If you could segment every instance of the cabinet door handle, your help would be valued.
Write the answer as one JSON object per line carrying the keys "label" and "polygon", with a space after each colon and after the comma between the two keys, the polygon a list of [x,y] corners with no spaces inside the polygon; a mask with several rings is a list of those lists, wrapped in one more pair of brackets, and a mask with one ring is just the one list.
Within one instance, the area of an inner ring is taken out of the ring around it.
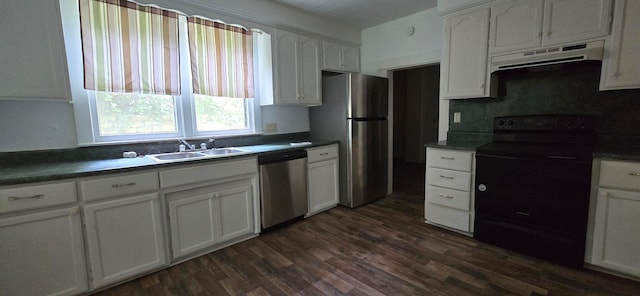
{"label": "cabinet door handle", "polygon": [[443,194],[439,194],[440,197],[451,199],[455,197],[454,196],[450,195]]}
{"label": "cabinet door handle", "polygon": [[446,160],[455,160],[455,158],[453,157],[441,157],[441,159]]}
{"label": "cabinet door handle", "polygon": [[8,200],[11,201],[15,201],[27,199],[36,199],[43,198],[44,196],[44,194],[35,194],[37,195],[27,196],[12,196],[8,197]]}
{"label": "cabinet door handle", "polygon": [[454,178],[455,177],[448,176],[440,175],[441,178],[453,180]]}
{"label": "cabinet door handle", "polygon": [[630,172],[629,175],[634,176],[640,176],[640,172]]}
{"label": "cabinet door handle", "polygon": [[324,152],[326,153],[320,153],[321,157],[322,156],[328,155],[328,152]]}
{"label": "cabinet door handle", "polygon": [[132,186],[136,185],[136,182],[131,182],[127,183],[122,183],[114,184],[110,187],[115,188],[120,188],[125,187]]}

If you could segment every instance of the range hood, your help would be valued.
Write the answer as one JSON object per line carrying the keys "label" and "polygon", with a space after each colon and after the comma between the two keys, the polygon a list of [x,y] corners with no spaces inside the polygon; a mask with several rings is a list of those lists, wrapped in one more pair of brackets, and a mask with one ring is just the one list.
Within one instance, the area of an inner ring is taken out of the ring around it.
{"label": "range hood", "polygon": [[598,61],[602,61],[603,54],[604,40],[590,42],[544,48],[504,55],[494,56],[491,57],[491,73],[499,71],[522,68],[526,68],[549,65],[591,60]]}

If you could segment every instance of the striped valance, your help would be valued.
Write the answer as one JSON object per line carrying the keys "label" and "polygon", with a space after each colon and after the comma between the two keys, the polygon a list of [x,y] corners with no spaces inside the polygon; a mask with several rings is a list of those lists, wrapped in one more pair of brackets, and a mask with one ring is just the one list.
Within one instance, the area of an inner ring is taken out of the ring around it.
{"label": "striped valance", "polygon": [[178,13],[154,7],[141,5],[123,0],[79,0],[82,36],[82,42],[84,61],[85,89],[114,92],[133,92],[176,95],[180,95],[178,24]]}
{"label": "striped valance", "polygon": [[194,93],[203,95],[240,98],[252,98],[254,94],[253,69],[253,49],[252,32],[244,28],[197,17],[188,17],[188,30]]}

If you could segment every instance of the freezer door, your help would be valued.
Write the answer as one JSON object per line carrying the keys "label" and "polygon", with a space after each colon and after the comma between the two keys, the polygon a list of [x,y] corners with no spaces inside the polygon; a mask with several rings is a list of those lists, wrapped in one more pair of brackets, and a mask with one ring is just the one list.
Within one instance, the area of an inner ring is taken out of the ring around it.
{"label": "freezer door", "polygon": [[386,196],[387,192],[388,166],[388,132],[387,119],[381,120],[350,120],[350,132],[351,136],[349,142],[350,154],[349,152],[347,170],[351,172],[347,177],[347,190],[351,195],[351,207],[355,207],[379,198]]}
{"label": "freezer door", "polygon": [[388,111],[388,80],[389,79],[352,73],[348,75],[352,78],[348,79],[349,86],[348,103],[349,108],[347,118],[386,118]]}

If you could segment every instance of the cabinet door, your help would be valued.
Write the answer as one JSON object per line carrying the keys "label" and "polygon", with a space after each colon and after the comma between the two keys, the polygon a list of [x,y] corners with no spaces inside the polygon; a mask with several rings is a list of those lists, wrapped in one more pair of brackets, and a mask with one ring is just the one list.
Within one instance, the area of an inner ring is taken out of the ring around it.
{"label": "cabinet door", "polygon": [[321,71],[320,62],[321,48],[319,40],[303,36],[299,36],[300,47],[299,64],[300,64],[299,73],[300,77],[299,81],[300,97],[301,102],[306,105],[321,105]]}
{"label": "cabinet door", "polygon": [[250,234],[254,232],[254,212],[253,203],[254,201],[253,188],[251,180],[247,180],[240,183],[235,184],[228,189],[224,189],[215,193],[215,199],[217,200],[219,211],[219,222],[220,242],[224,242],[245,235]]}
{"label": "cabinet door", "polygon": [[216,232],[215,221],[215,216],[217,211],[214,196],[214,190],[209,188],[181,192],[174,195],[168,195],[169,219],[170,221],[172,258],[178,258],[216,244],[219,236]]}
{"label": "cabinet door", "polygon": [[65,295],[78,294],[87,290],[87,284],[82,235],[79,211],[77,206],[69,209],[55,210],[40,213],[24,215],[0,220],[0,295]]}
{"label": "cabinet door", "polygon": [[276,103],[289,104],[299,104],[298,73],[298,35],[293,33],[280,30],[276,30],[275,35],[274,67],[275,77],[275,96],[274,100]]}
{"label": "cabinet door", "polygon": [[640,192],[600,189],[598,192],[598,196],[595,219],[593,257],[593,264],[635,276],[640,276],[640,232]]}
{"label": "cabinet door", "polygon": [[0,97],[17,98],[53,98],[69,100],[71,98],[65,50],[61,23],[59,1],[23,0],[3,0],[0,15],[0,43],[0,70],[0,91]]}
{"label": "cabinet door", "polygon": [[349,72],[360,72],[360,52],[358,48],[344,46],[342,53],[342,62],[343,70]]}
{"label": "cabinet door", "polygon": [[158,193],[153,193],[121,199],[113,200],[84,206],[87,243],[94,288],[99,287],[143,273],[165,264],[166,260]]}
{"label": "cabinet door", "polygon": [[342,50],[342,46],[338,44],[330,42],[324,41],[323,44],[323,69],[328,70],[333,70],[342,71],[342,56],[341,58]]}
{"label": "cabinet door", "polygon": [[338,160],[336,159],[327,160],[308,164],[309,192],[309,213],[306,215],[309,216],[335,206],[338,204],[339,199]]}
{"label": "cabinet door", "polygon": [[489,28],[489,9],[484,9],[465,14],[453,16],[445,19],[445,32],[443,50],[443,57],[441,65],[442,96],[449,99],[464,98],[484,97],[489,95],[487,81],[488,32]]}
{"label": "cabinet door", "polygon": [[615,5],[615,11],[612,35],[606,46],[607,50],[605,52],[610,54],[603,61],[600,90],[604,90],[640,88],[640,17],[640,1],[630,0],[618,0]]}
{"label": "cabinet door", "polygon": [[545,0],[542,45],[552,45],[595,38],[608,35],[611,15],[611,6],[612,0]]}
{"label": "cabinet door", "polygon": [[544,0],[518,0],[504,3],[491,8],[490,35],[490,44],[489,51],[493,53],[538,47],[541,43]]}

